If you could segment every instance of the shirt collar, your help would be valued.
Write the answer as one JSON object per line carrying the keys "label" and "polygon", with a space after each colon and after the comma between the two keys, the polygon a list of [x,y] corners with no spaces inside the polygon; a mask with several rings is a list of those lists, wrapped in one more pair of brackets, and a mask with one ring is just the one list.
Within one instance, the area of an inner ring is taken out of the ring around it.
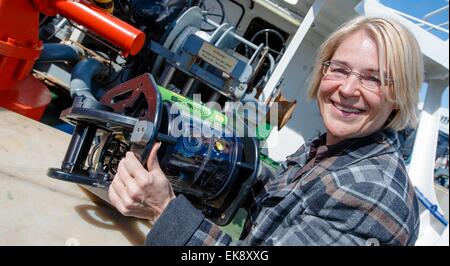
{"label": "shirt collar", "polygon": [[397,132],[389,129],[384,129],[371,134],[371,135],[359,138],[354,138],[342,141],[336,144],[330,145],[325,145],[326,141],[326,132],[317,137],[307,142],[303,145],[292,155],[287,157],[287,161],[291,161],[301,164],[299,165],[304,165],[307,161],[310,156],[314,156],[317,151],[321,157],[326,156],[334,155],[344,151],[352,144],[359,141],[372,140],[380,144],[386,141],[393,146],[398,149],[400,148],[400,143]]}

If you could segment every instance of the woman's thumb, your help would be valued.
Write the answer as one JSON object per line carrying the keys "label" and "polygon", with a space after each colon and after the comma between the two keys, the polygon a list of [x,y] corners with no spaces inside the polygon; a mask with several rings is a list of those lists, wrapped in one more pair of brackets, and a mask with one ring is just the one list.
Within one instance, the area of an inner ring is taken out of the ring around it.
{"label": "woman's thumb", "polygon": [[160,142],[156,142],[153,146],[150,154],[147,161],[147,168],[149,171],[155,168],[160,168],[157,156],[157,153],[161,145],[161,143]]}

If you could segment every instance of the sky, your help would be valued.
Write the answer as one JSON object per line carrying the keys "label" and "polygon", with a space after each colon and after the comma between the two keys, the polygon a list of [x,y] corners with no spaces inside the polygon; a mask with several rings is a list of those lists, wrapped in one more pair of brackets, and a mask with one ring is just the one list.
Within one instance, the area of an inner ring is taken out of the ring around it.
{"label": "sky", "polygon": [[[386,6],[387,6],[421,19],[428,13],[445,6],[450,4],[448,0],[380,0],[379,2]],[[449,22],[449,9],[446,10],[430,18],[428,21],[436,25],[445,22]],[[444,92],[442,96],[442,100],[441,105],[447,108],[449,107],[449,89],[447,88]],[[440,38],[444,40],[448,40],[449,36],[447,33],[440,32],[436,30],[430,31]],[[421,91],[420,96],[422,101],[424,100],[426,93],[426,86],[424,86]],[[448,30],[450,25],[441,26]]]}

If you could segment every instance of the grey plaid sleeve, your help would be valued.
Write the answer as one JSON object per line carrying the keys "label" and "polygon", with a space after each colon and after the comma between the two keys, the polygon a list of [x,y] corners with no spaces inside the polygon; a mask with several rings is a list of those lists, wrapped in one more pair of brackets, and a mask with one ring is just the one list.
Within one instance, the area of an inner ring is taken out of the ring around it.
{"label": "grey plaid sleeve", "polygon": [[145,243],[145,245],[156,246],[182,246],[186,244],[204,219],[204,215],[190,203],[188,199],[182,195],[180,195],[169,203],[166,209],[155,223],[147,236]]}
{"label": "grey plaid sleeve", "polygon": [[231,241],[231,237],[221,231],[220,227],[207,220],[200,210],[196,209],[185,196],[179,195],[177,198],[171,201],[166,209],[153,226],[146,239],[145,244],[152,246],[182,246],[219,245],[229,245]]}

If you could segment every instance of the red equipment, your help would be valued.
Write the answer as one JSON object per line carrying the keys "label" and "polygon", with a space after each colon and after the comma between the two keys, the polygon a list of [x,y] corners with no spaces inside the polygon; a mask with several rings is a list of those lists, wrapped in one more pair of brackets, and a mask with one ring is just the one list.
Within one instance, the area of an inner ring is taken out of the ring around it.
{"label": "red equipment", "polygon": [[0,106],[7,108],[34,119],[39,120],[50,101],[50,93],[45,85],[30,75],[33,65],[40,54],[43,46],[38,36],[39,28],[39,12],[49,16],[59,14],[87,28],[120,48],[124,56],[137,54],[145,43],[145,34],[126,23],[86,2],[76,2],[68,0],[0,0]]}

